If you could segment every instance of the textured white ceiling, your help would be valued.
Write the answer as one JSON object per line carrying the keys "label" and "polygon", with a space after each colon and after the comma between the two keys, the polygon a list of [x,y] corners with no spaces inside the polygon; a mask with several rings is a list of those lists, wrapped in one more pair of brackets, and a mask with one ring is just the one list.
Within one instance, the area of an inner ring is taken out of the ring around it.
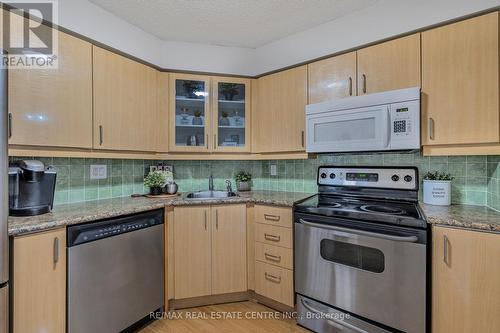
{"label": "textured white ceiling", "polygon": [[164,40],[200,43],[224,46],[232,46],[254,48],[335,19],[373,4],[380,0],[89,0],[97,5],[150,33]]}

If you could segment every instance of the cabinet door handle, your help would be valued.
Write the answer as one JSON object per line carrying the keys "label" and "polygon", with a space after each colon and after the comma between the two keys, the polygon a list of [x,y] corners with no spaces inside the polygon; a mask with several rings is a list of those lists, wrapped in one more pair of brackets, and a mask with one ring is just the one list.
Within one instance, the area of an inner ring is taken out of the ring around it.
{"label": "cabinet door handle", "polygon": [[352,96],[353,90],[352,91],[353,86],[352,77],[349,77],[349,96]]}
{"label": "cabinet door handle", "polygon": [[367,91],[366,83],[367,79],[365,74],[362,74],[362,89],[363,93],[366,93]]}
{"label": "cabinet door handle", "polygon": [[12,113],[8,113],[8,138],[10,139],[12,136]]}
{"label": "cabinet door handle", "polygon": [[281,256],[276,256],[271,254],[265,253],[264,255],[266,259],[272,261],[276,262],[280,262],[281,260]]}
{"label": "cabinet door handle", "polygon": [[265,277],[266,279],[271,281],[273,282],[280,283],[281,281],[281,277],[277,277],[266,272],[265,273]]}
{"label": "cabinet door handle", "polygon": [[58,263],[59,259],[59,241],[58,237],[56,237],[54,238],[53,247],[53,260],[54,264]]}
{"label": "cabinet door handle", "polygon": [[445,263],[445,264],[449,265],[449,240],[447,236],[445,234],[443,237],[443,260]]}
{"label": "cabinet door handle", "polygon": [[217,148],[217,136],[218,135],[214,134],[214,149]]}
{"label": "cabinet door handle", "polygon": [[101,125],[99,125],[99,145],[102,145],[103,143],[103,126]]}
{"label": "cabinet door handle", "polygon": [[305,147],[305,133],[303,129],[301,132],[301,143],[302,147]]}
{"label": "cabinet door handle", "polygon": [[206,231],[207,229],[207,212],[208,211],[204,210],[204,227]]}
{"label": "cabinet door handle", "polygon": [[207,133],[206,138],[206,147],[208,151],[209,148],[209,136]]}
{"label": "cabinet door handle", "polygon": [[434,132],[434,120],[433,118],[429,118],[429,124],[428,122],[429,130],[429,138],[432,140],[434,140],[435,137]]}
{"label": "cabinet door handle", "polygon": [[264,214],[264,219],[267,220],[274,221],[278,221],[280,220],[280,216],[267,214]]}
{"label": "cabinet door handle", "polygon": [[215,215],[216,229],[217,231],[218,229],[218,211],[216,208]]}
{"label": "cabinet door handle", "polygon": [[265,239],[270,241],[279,242],[280,240],[280,236],[273,235],[265,233],[264,236]]}

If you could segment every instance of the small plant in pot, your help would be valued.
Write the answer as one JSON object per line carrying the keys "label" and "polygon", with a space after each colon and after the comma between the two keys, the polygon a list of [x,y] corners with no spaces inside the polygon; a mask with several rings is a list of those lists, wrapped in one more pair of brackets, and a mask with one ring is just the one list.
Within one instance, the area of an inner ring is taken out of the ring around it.
{"label": "small plant in pot", "polygon": [[203,96],[200,96],[196,95],[196,92],[198,92],[202,90],[203,89],[200,83],[196,81],[186,81],[183,83],[183,87],[185,91],[186,97],[191,98],[199,98]]}
{"label": "small plant in pot", "polygon": [[226,100],[233,100],[234,96],[238,95],[238,85],[233,83],[221,83],[220,86],[220,94],[221,92],[225,99]]}
{"label": "small plant in pot", "polygon": [[193,113],[194,116],[192,120],[192,124],[195,125],[202,125],[203,123],[201,116],[203,114],[198,110]]}
{"label": "small plant in pot", "polygon": [[428,172],[424,175],[423,188],[423,199],[425,204],[448,206],[451,204],[451,182],[453,178],[450,174],[446,173],[442,173],[438,171],[433,172]]}
{"label": "small plant in pot", "polygon": [[252,177],[250,173],[245,171],[241,171],[236,174],[235,179],[237,183],[238,189],[238,191],[250,191],[250,185],[251,179]]}
{"label": "small plant in pot", "polygon": [[226,112],[222,112],[222,116],[219,120],[219,125],[222,126],[229,126],[230,124],[229,118],[228,117],[228,113]]}
{"label": "small plant in pot", "polygon": [[166,176],[164,172],[162,171],[152,171],[145,177],[144,182],[145,186],[149,187],[150,189],[150,194],[153,195],[158,195],[162,194],[162,189],[165,184],[166,180]]}

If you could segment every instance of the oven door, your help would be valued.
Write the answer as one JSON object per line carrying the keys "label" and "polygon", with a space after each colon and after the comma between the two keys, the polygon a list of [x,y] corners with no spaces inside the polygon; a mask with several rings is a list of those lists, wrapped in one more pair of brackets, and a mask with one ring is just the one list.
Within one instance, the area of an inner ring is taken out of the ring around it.
{"label": "oven door", "polygon": [[395,329],[407,332],[425,332],[426,316],[426,231],[395,226],[377,226],[364,222],[353,222],[332,218],[296,214],[295,233],[295,288],[297,293]]}
{"label": "oven door", "polygon": [[389,125],[390,120],[388,104],[378,106],[341,111],[335,111],[306,115],[306,122],[307,139],[306,152],[327,152],[385,150],[389,148],[390,142],[391,129]]}

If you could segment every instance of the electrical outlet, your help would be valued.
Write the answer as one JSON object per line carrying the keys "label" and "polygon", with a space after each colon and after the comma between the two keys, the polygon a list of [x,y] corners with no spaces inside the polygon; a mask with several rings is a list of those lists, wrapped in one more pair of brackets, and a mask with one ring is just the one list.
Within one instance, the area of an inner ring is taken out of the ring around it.
{"label": "electrical outlet", "polygon": [[106,179],[107,177],[107,165],[90,165],[90,179]]}
{"label": "electrical outlet", "polygon": [[273,176],[277,176],[277,165],[275,164],[270,164],[270,175]]}

